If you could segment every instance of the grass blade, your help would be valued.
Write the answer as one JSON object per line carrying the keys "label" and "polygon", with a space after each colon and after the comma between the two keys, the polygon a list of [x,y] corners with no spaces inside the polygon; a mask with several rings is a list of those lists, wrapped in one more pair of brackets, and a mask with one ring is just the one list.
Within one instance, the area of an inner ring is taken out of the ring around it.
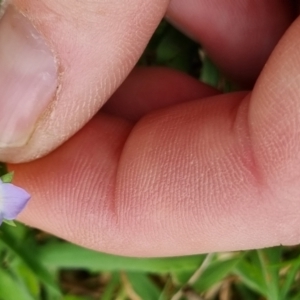
{"label": "grass blade", "polygon": [[127,272],[127,277],[131,284],[133,289],[143,300],[155,300],[159,299],[160,295],[160,292],[158,288],[151,280],[146,274],[140,273],[133,273],[129,272],[128,274]]}
{"label": "grass blade", "polygon": [[271,300],[278,300],[280,296],[279,293],[279,266],[281,254],[280,248],[271,248],[269,249],[257,250],[257,253],[260,261],[260,265],[261,271],[263,275],[267,292],[267,298]]}
{"label": "grass blade", "polygon": [[109,300],[114,299],[115,292],[118,286],[120,286],[120,278],[119,274],[115,274],[117,273],[113,274],[112,274],[111,278],[108,284],[107,284],[103,293],[101,296],[101,300]]}
{"label": "grass blade", "polygon": [[252,251],[247,253],[247,256],[243,257],[245,258],[239,262],[236,267],[234,271],[234,273],[238,276],[242,284],[246,285],[248,287],[254,291],[265,296],[267,295],[267,290],[263,276],[260,269],[257,267],[258,263],[257,254]]}
{"label": "grass blade", "polygon": [[213,262],[206,268],[201,276],[193,286],[194,289],[199,292],[203,292],[208,290],[209,289],[214,285],[219,282],[220,282],[227,276],[231,273],[242,257],[241,255],[236,256],[236,257],[222,261],[223,260],[217,260]]}
{"label": "grass blade", "polygon": [[54,295],[59,296],[60,292],[59,288],[52,275],[48,271],[40,262],[37,258],[35,249],[33,250],[34,245],[27,246],[19,240],[14,239],[14,235],[10,233],[10,229],[8,229],[8,226],[2,226],[1,231],[0,240],[6,245],[8,249],[14,253],[17,257],[23,261],[40,280],[42,282],[52,291]]}
{"label": "grass blade", "polygon": [[12,277],[10,273],[5,270],[1,268],[0,269],[0,300],[35,300],[35,298],[29,294],[24,285],[19,282],[19,281]]}
{"label": "grass blade", "polygon": [[98,252],[86,249],[70,243],[52,243],[40,247],[38,253],[39,259],[52,268],[87,269],[93,272],[100,271],[118,271],[120,270],[136,272],[146,272],[162,274],[175,271],[193,270],[202,260],[202,256],[193,256],[165,258],[136,258],[117,256]]}
{"label": "grass blade", "polygon": [[289,298],[287,297],[289,292],[292,288],[292,284],[294,283],[296,276],[299,271],[300,267],[300,257],[295,260],[291,261],[290,262],[290,267],[287,274],[286,280],[285,280],[280,292],[280,299],[284,300]]}

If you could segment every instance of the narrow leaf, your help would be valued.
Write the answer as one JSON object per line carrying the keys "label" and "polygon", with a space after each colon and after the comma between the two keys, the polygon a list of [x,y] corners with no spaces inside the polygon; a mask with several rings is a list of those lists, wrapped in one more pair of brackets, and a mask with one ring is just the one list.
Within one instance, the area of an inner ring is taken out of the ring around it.
{"label": "narrow leaf", "polygon": [[34,297],[29,294],[28,292],[21,283],[10,275],[7,271],[0,268],[0,300],[34,300]]}
{"label": "narrow leaf", "polygon": [[238,256],[231,259],[226,260],[222,261],[223,260],[217,260],[213,262],[206,268],[201,276],[193,286],[197,291],[202,292],[206,291],[212,287],[212,286],[221,281],[232,272],[235,267],[242,257],[242,255],[238,255]]}
{"label": "narrow leaf", "polygon": [[82,248],[76,245],[68,243],[54,243],[48,244],[39,247],[37,255],[39,256],[40,261],[43,261],[47,265],[53,268],[69,268],[74,269],[83,268],[92,271],[117,271],[121,270],[137,272],[148,272],[162,274],[175,271],[194,270],[195,266],[200,264],[203,259],[201,256],[192,256],[163,258],[136,258],[117,256],[98,252]]}
{"label": "narrow leaf", "polygon": [[242,283],[247,286],[254,291],[259,293],[263,295],[267,295],[267,292],[264,280],[262,274],[258,268],[257,269],[257,264],[254,264],[243,259],[237,265],[234,271],[235,274],[238,275]]}
{"label": "narrow leaf", "polygon": [[12,220],[3,220],[3,223],[5,223],[10,226],[15,227],[16,227],[16,225],[14,221]]}
{"label": "narrow leaf", "polygon": [[7,173],[1,176],[1,179],[3,183],[11,183],[13,179],[14,175],[14,172],[10,172],[8,173]]}
{"label": "narrow leaf", "polygon": [[33,247],[27,247],[19,243],[15,240],[13,236],[6,227],[3,227],[1,231],[0,239],[10,250],[24,262],[49,289],[56,295],[61,295],[57,284],[50,273],[48,271],[41,263],[35,253],[37,252],[30,249]]}
{"label": "narrow leaf", "polygon": [[160,290],[158,288],[150,279],[146,274],[140,273],[129,273],[131,272],[127,273],[127,277],[129,280],[135,292],[144,300],[155,300],[159,299],[160,294]]}

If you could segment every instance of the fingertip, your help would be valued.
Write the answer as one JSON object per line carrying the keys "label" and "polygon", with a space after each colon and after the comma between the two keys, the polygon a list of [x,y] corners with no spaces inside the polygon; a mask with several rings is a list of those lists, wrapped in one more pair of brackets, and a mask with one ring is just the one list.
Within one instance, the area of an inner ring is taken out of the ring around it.
{"label": "fingertip", "polygon": [[[154,0],[150,4],[140,0],[123,0],[121,4],[117,1],[101,3],[96,1],[78,2],[75,6],[72,0],[63,1],[48,1],[16,0],[12,3],[25,19],[30,22],[38,34],[43,37],[45,43],[50,49],[57,63],[58,80],[51,85],[51,94],[47,93],[43,90],[33,97],[29,92],[41,88],[42,84],[31,84],[25,92],[29,93],[27,99],[21,92],[15,97],[27,103],[18,106],[20,115],[9,114],[3,119],[6,126],[0,128],[0,160],[16,163],[30,161],[43,156],[52,151],[67,140],[88,122],[97,112],[125,78],[136,63],[150,38],[165,12],[168,1]],[[39,58],[38,63],[28,63],[28,70],[43,64],[47,60]],[[5,69],[9,73],[20,70],[20,63],[13,67],[10,63]],[[9,98],[11,102],[2,104],[2,108],[9,108],[9,112],[14,112],[14,102]],[[27,60],[22,60],[23,56],[19,54],[18,59],[25,65]],[[30,110],[26,106],[34,98],[36,103],[31,103]],[[12,83],[16,77],[14,73],[9,77]],[[17,140],[10,137],[14,129]],[[47,77],[50,73],[44,72],[40,77]],[[1,143],[1,135],[5,140],[6,144]],[[9,137],[14,140],[7,146]],[[29,129],[25,130],[24,123],[28,124]],[[21,47],[13,47],[16,51]],[[38,58],[33,54],[33,60]],[[27,77],[29,72],[25,72]]]}
{"label": "fingertip", "polygon": [[167,14],[168,19],[176,26],[201,43],[210,56],[223,72],[242,86],[247,87],[252,87],[270,54],[273,49],[282,35],[295,18],[295,11],[290,1],[244,0],[238,3],[231,1],[204,1],[190,0],[186,1],[178,0],[173,0],[170,4]]}

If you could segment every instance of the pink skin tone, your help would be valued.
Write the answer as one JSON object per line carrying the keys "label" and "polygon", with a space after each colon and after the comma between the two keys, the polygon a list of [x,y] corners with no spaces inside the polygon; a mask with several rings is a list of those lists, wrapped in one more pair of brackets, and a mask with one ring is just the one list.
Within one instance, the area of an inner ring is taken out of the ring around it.
{"label": "pink skin tone", "polygon": [[[237,12],[230,0],[215,4],[215,10],[199,0],[199,15],[205,15],[226,7],[229,20],[235,20],[235,39],[225,40],[222,49],[216,40],[206,39],[205,44],[221,67],[240,82],[249,85],[256,82],[252,92],[241,92],[223,95],[185,75],[171,70],[153,69],[134,70],[103,109],[87,122],[127,75],[160,18],[166,11],[166,2],[154,1],[138,15],[139,20],[127,27],[107,25],[107,30],[116,37],[110,40],[109,50],[99,42],[99,49],[95,46],[89,56],[84,53],[72,52],[72,40],[61,37],[72,29],[66,22],[46,22],[42,15],[46,8],[34,1],[15,1],[20,8],[26,8],[47,39],[50,39],[63,67],[67,67],[69,61],[74,64],[66,80],[51,119],[44,117],[26,145],[11,152],[10,157],[4,150],[1,155],[11,162],[24,162],[47,153],[73,134],[83,123],[87,124],[60,147],[41,159],[26,163],[8,166],[16,171],[15,183],[25,187],[32,195],[32,199],[19,220],[89,248],[123,255],[148,256],[180,255],[206,252],[257,248],[282,244],[290,245],[300,243],[300,167],[300,142],[299,61],[300,19],[294,22],[278,43],[279,38],[292,22],[293,16],[284,1],[267,1],[261,6],[250,6],[248,11],[241,7],[241,12],[252,17],[236,19]],[[208,27],[185,14],[185,9],[195,9],[195,1],[173,1],[169,9],[169,17],[185,31],[196,38],[202,39],[216,32],[224,37],[232,26],[231,22],[224,22],[216,16]],[[96,100],[87,98],[90,78],[96,74],[95,82],[103,83],[104,77],[107,83]],[[136,51],[120,51],[118,43],[127,45],[136,41],[137,26],[142,26],[144,30],[137,42]],[[259,41],[269,38],[268,46],[257,44],[249,53],[248,44],[250,33],[256,34]],[[104,62],[105,58],[116,61],[123,67],[119,73],[108,67]],[[98,28],[91,32],[79,22],[86,40],[91,42]],[[48,146],[40,153],[39,142],[44,133],[49,137]],[[105,69],[90,70],[98,57]],[[99,6],[117,12],[116,3]],[[130,14],[124,14],[124,24],[130,24]],[[118,13],[116,19],[107,21],[114,25],[123,15]],[[87,74],[80,86],[77,86],[83,71]],[[127,1],[134,10],[139,1]],[[58,11],[64,5],[54,4],[52,11]],[[69,97],[73,92],[75,97],[71,103]],[[180,12],[179,6],[188,6]],[[232,63],[234,56],[239,63]],[[119,40],[125,33],[127,38]],[[77,61],[78,55],[84,59]]]}
{"label": "pink skin tone", "polygon": [[226,1],[210,0],[212,1],[186,0],[184,4],[182,0],[173,0],[167,14],[168,19],[176,26],[183,29],[188,35],[199,41],[223,71],[242,85],[248,87],[253,85],[253,79],[257,78],[262,68],[270,53],[284,32],[290,24],[291,20],[296,16],[294,7],[288,1],[256,0],[245,0],[238,3],[232,0]]}

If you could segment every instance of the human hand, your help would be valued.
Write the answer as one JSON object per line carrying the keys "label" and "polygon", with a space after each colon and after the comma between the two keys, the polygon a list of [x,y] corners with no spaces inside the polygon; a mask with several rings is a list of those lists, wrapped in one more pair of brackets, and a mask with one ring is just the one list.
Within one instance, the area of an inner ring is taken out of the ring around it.
{"label": "human hand", "polygon": [[[300,23],[296,21],[276,47],[258,79],[252,93],[243,92],[216,96],[216,91],[180,73],[164,69],[135,70],[103,109],[72,137],[75,132],[93,116],[129,72],[166,9],[167,1],[125,1],[116,3],[57,1],[49,3],[22,0],[14,2],[34,23],[44,36],[59,61],[59,93],[49,106],[41,105],[40,112],[48,107],[32,133],[20,124],[16,133],[22,138],[24,132],[30,132],[30,139],[22,146],[1,149],[0,158],[13,162],[24,162],[44,155],[69,138],[61,147],[43,158],[28,163],[8,166],[16,171],[15,182],[29,191],[34,196],[19,220],[71,241],[97,250],[126,255],[148,256],[179,255],[215,251],[255,248],[281,244],[294,244],[299,242],[298,216],[300,188],[298,184],[300,155],[299,130],[299,76],[300,64],[297,45]],[[174,0],[168,10],[168,17],[185,31],[201,41],[220,67],[233,78],[246,85],[251,85],[280,37],[293,20],[292,8],[284,1],[243,1],[244,6],[235,7],[227,1],[186,1]],[[57,84],[55,80],[48,87],[53,92]],[[220,40],[216,37],[224,37],[220,48]],[[163,110],[153,110],[165,106]]]}

